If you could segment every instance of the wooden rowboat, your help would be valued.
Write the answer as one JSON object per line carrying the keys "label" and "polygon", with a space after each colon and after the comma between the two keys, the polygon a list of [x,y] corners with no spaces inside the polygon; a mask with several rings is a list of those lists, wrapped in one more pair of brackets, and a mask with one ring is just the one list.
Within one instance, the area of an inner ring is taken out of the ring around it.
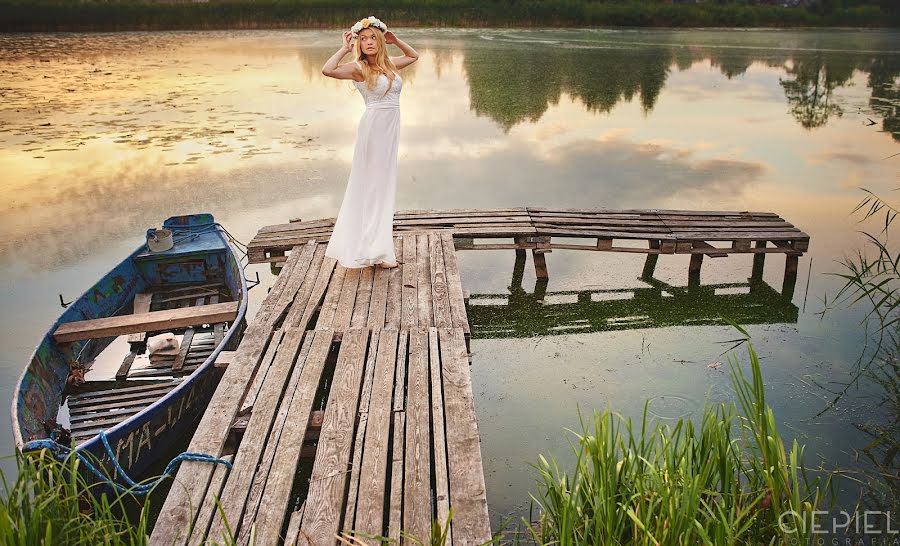
{"label": "wooden rowboat", "polygon": [[[172,447],[194,430],[221,377],[224,357],[237,346],[246,324],[247,285],[241,265],[223,230],[208,213],[168,218],[162,226],[172,232],[174,247],[153,253],[143,244],[71,304],[44,336],[18,382],[12,402],[12,424],[17,447],[25,452],[50,440],[100,461],[114,475],[111,462],[99,434],[102,430],[123,470],[136,476],[170,458]],[[180,341],[179,353],[163,357],[146,355],[146,338],[161,332],[173,332]]]}

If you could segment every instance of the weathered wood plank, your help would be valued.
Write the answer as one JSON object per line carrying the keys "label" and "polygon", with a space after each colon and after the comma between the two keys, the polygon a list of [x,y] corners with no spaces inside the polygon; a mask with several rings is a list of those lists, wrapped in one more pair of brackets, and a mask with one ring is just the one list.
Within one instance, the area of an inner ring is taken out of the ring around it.
{"label": "weathered wood plank", "polygon": [[357,296],[357,290],[360,278],[361,268],[347,269],[344,280],[341,293],[333,322],[333,327],[338,334],[350,328],[351,319],[355,301]]}
{"label": "weathered wood plank", "polygon": [[354,305],[350,322],[350,328],[356,328],[366,327],[373,288],[376,267],[366,267],[361,270],[357,292],[356,300]]}
{"label": "weathered wood plank", "polygon": [[431,262],[429,255],[429,237],[428,233],[420,233],[415,236],[416,240],[417,293],[417,310],[418,312],[417,323],[420,327],[428,327],[433,325],[432,293],[431,284],[431,274],[430,270]]}
{"label": "weathered wood plank", "polygon": [[429,419],[430,407],[429,397],[428,340],[427,330],[417,329],[410,331],[406,415],[406,434],[404,474],[403,530],[414,536],[425,537],[429,535],[432,520],[431,505],[430,470],[431,452],[430,427]]}
{"label": "weathered wood plank", "polygon": [[[133,314],[137,314],[146,313],[150,311],[153,293],[137,293],[133,301]],[[128,343],[139,343],[145,341],[146,337],[146,333],[140,332],[142,333],[129,334],[128,339]]]}
{"label": "weathered wood plank", "polygon": [[[436,328],[429,328],[429,342],[430,364],[429,369],[431,393],[431,405],[434,471],[435,475],[434,492],[436,503],[436,518],[442,526],[448,524],[449,510],[450,506],[449,481],[447,461],[443,390],[438,332]],[[447,531],[448,535],[447,544],[454,544],[452,537],[452,528]]]}
{"label": "weathered wood plank", "polygon": [[368,422],[368,416],[372,393],[377,355],[382,331],[374,330],[370,334],[368,354],[366,360],[363,383],[359,404],[357,429],[353,451],[353,459],[351,465],[350,483],[347,495],[347,501],[343,521],[344,530],[353,530],[356,514],[360,480],[362,468],[362,459]]}
{"label": "weathered wood plank", "polygon": [[[388,279],[388,289],[385,316],[385,327],[399,329],[400,325],[402,290],[402,278],[403,264],[399,267],[391,269]],[[395,256],[399,262],[404,262],[408,259],[403,254],[403,246],[401,237],[394,237]]]}
{"label": "weathered wood plank", "polygon": [[[231,524],[233,529],[239,532],[236,543],[240,546],[247,546],[250,541],[250,534],[253,523],[260,509],[261,500],[278,448],[285,448],[280,439],[285,428],[290,405],[298,391],[297,387],[300,381],[312,345],[313,335],[306,334],[304,338],[298,357],[286,385],[283,397],[278,405],[278,411],[266,442],[261,460],[253,476],[242,521],[239,525]],[[296,427],[296,423],[288,422],[288,427]]]}
{"label": "weathered wood plank", "polygon": [[[300,326],[301,320],[313,297],[317,278],[321,274],[321,270],[324,259],[325,245],[316,245],[310,265],[307,269],[305,276],[290,308],[284,322],[284,326]],[[321,294],[315,303],[316,307],[321,299]],[[308,321],[301,326],[307,330]],[[321,293],[324,295],[324,288]]]}
{"label": "weathered wood plank", "polygon": [[281,343],[285,333],[284,329],[277,329],[273,334],[272,339],[262,360],[254,373],[251,385],[243,402],[239,411],[240,416],[248,413],[252,408],[255,402],[260,389],[271,365],[274,360],[276,353]]}
{"label": "weathered wood plank", "polygon": [[341,524],[344,495],[346,490],[348,469],[360,386],[362,380],[368,331],[361,329],[350,330],[344,334],[326,409],[316,457],[312,472],[301,529],[308,537],[312,544],[332,544]]}
{"label": "weathered wood plank", "polygon": [[256,519],[256,544],[276,544],[290,499],[290,494],[300,457],[303,441],[309,427],[315,395],[332,345],[333,337],[333,330],[320,330],[313,333],[313,340],[305,360],[296,391],[291,399],[286,418],[287,425],[282,432],[260,503],[260,507]]}
{"label": "weathered wood plank", "polygon": [[340,265],[336,265],[335,270],[327,287],[324,301],[322,305],[316,325],[316,329],[320,329],[324,328],[328,329],[332,328],[345,277],[347,273],[347,269]]}
{"label": "weathered wood plank", "polygon": [[450,499],[450,505],[454,515],[451,527],[455,544],[480,544],[490,540],[491,536],[479,437],[463,330],[458,328],[439,330],[446,428]]}
{"label": "weathered wood plank", "polygon": [[374,275],[372,294],[368,312],[367,327],[371,329],[381,329],[385,327],[387,308],[389,281],[391,274],[399,268],[389,269],[381,268],[377,268]]}
{"label": "weathered wood plank", "polygon": [[180,371],[183,367],[189,351],[190,351],[195,331],[191,327],[185,331],[185,332],[182,338],[179,352],[172,366],[172,371]]}
{"label": "weathered wood plank", "polygon": [[399,266],[402,270],[401,310],[400,323],[402,328],[416,327],[418,318],[417,305],[418,292],[417,283],[418,276],[417,271],[416,246],[416,237],[413,235],[408,235],[403,238],[403,249],[404,263]]}
{"label": "weathered wood plank", "polygon": [[[198,511],[199,516],[195,525],[195,529],[208,529],[216,509],[216,501],[221,495],[222,490],[229,471],[225,465],[217,464],[212,477],[209,488],[209,493],[204,497],[203,504]],[[233,462],[234,457],[232,454],[221,457],[229,462]],[[191,544],[197,543],[192,538]]]}
{"label": "weathered wood plank", "polygon": [[[381,330],[375,364],[364,445],[362,457],[355,523],[352,528],[360,532],[373,535],[383,535],[385,531],[383,527],[385,500],[385,495],[389,486],[386,482],[389,461],[388,444],[390,432],[393,391],[395,382],[398,333],[394,330]],[[377,542],[365,539],[367,544],[377,544]]]}
{"label": "weathered wood plank", "polygon": [[291,316],[291,325],[308,328],[314,314],[322,301],[331,279],[337,262],[334,258],[324,257],[310,297],[299,321],[294,320]]}
{"label": "weathered wood plank", "polygon": [[394,411],[392,417],[392,433],[393,439],[392,443],[391,464],[392,472],[389,508],[388,536],[394,544],[400,544],[400,533],[402,529],[404,497],[403,485],[404,469],[405,417],[405,411]]}
{"label": "weathered wood plank", "polygon": [[[231,364],[225,371],[213,396],[186,451],[206,453],[216,455],[220,454],[229,430],[236,416],[247,386],[247,380],[259,362],[270,340],[272,328],[263,322],[253,322],[248,328]],[[153,546],[170,546],[183,543],[190,534],[197,508],[201,506],[212,475],[212,466],[205,462],[183,461],[179,467],[175,480],[163,505],[149,542]]]}
{"label": "weathered wood plank", "polygon": [[432,233],[428,235],[430,252],[431,268],[432,306],[434,314],[433,325],[441,327],[452,327],[452,320],[446,272],[443,255],[443,244],[439,234]]}
{"label": "weathered wood plank", "polygon": [[142,332],[162,331],[178,328],[233,321],[237,315],[239,302],[227,302],[218,304],[143,313],[136,315],[123,315],[63,323],[56,330],[53,335],[56,342],[67,342]]}
{"label": "weathered wood plank", "polygon": [[450,306],[451,317],[453,327],[462,327],[467,334],[470,331],[463,297],[462,284],[456,258],[455,249],[453,245],[453,237],[449,234],[441,234],[443,249],[443,255]]}
{"label": "weathered wood plank", "polygon": [[224,542],[227,536],[224,518],[233,526],[242,520],[252,480],[274,420],[277,407],[299,351],[305,330],[298,328],[288,328],[285,333],[274,360],[263,382],[245,433],[234,461],[233,466],[223,490],[219,509],[214,517],[207,536],[213,540],[220,540]]}

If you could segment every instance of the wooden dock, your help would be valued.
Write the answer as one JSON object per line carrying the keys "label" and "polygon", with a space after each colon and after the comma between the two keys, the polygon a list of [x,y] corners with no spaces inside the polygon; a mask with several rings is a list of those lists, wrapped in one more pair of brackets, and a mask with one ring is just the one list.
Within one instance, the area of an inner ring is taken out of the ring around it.
{"label": "wooden dock", "polygon": [[[240,546],[248,544],[252,530],[256,544],[335,544],[337,533],[349,530],[399,539],[401,530],[427,540],[433,520],[445,522],[452,508],[452,544],[481,544],[491,537],[478,433],[468,366],[469,328],[451,234],[422,232],[395,238],[399,269],[345,269],[324,256],[324,245],[313,240],[294,248],[230,363],[188,449],[233,458],[233,469],[197,462],[182,463],[151,537],[151,545],[198,544],[207,539],[224,543],[225,529],[232,529]],[[311,476],[295,489],[294,482],[304,456],[312,463]],[[291,503],[297,497],[306,499],[299,507]]]}
{"label": "wooden dock", "polygon": [[[240,546],[248,545],[252,532],[256,545],[336,544],[339,534],[353,529],[366,535],[399,538],[402,530],[427,542],[432,521],[446,522],[451,511],[450,544],[472,545],[489,541],[491,533],[469,367],[469,323],[455,250],[516,250],[516,263],[511,298],[528,298],[520,288],[526,250],[531,250],[539,283],[546,289],[546,253],[559,249],[646,253],[642,277],[649,282],[660,254],[691,254],[689,281],[696,287],[703,258],[750,252],[755,256],[749,289],[758,297],[766,253],[786,254],[785,288],[793,292],[798,259],[808,248],[809,236],[773,213],[643,210],[509,208],[483,210],[405,211],[395,215],[395,247],[399,269],[345,269],[323,255],[334,219],[295,222],[262,228],[249,246],[250,261],[278,263],[283,268],[235,353],[229,355],[223,378],[187,450],[231,458],[234,468],[198,462],[183,462],[154,529],[150,544],[161,546],[223,542],[229,528]],[[574,294],[579,328],[606,329],[609,322],[591,322],[597,311],[581,304],[593,296]],[[574,326],[541,319],[545,333]],[[545,294],[537,291],[530,311],[539,317]],[[494,323],[502,309],[481,314]],[[498,334],[514,332],[514,326],[497,325]],[[714,312],[700,308],[695,314],[700,318]],[[791,316],[791,306],[785,304],[784,316]]]}
{"label": "wooden dock", "polygon": [[[715,258],[736,254],[754,254],[753,279],[761,280],[766,254],[777,253],[786,255],[783,292],[792,292],[796,280],[798,259],[808,249],[809,236],[773,212],[725,211],[695,211],[652,209],[593,209],[520,207],[488,209],[415,210],[396,212],[394,219],[394,234],[436,230],[452,233],[457,250],[493,250],[514,249],[520,257],[531,249],[537,278],[549,278],[545,255],[555,249],[640,253],[647,254],[643,276],[652,277],[660,254],[690,254],[689,281],[698,285],[704,256]],[[247,247],[250,263],[282,262],[287,251],[310,240],[327,242],[334,224],[334,219],[310,220],[263,227]]]}

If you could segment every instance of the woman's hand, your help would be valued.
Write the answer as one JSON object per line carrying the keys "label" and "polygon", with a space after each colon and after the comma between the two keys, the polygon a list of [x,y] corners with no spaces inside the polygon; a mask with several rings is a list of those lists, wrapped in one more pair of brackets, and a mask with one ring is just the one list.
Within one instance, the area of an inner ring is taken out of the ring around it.
{"label": "woman's hand", "polygon": [[343,34],[343,49],[349,52],[352,48],[352,31],[345,31]]}
{"label": "woman's hand", "polygon": [[392,32],[388,31],[384,33],[384,39],[386,44],[395,44],[397,43],[397,39],[396,35]]}

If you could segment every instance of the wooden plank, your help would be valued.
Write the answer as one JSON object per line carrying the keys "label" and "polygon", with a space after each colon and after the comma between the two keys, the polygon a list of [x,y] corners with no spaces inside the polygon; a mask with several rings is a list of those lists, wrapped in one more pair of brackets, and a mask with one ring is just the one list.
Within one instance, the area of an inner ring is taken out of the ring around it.
{"label": "wooden plank", "polygon": [[172,365],[172,370],[177,372],[183,368],[187,355],[190,350],[194,335],[194,329],[189,327],[185,332],[182,338],[179,352],[175,359],[174,363]]}
{"label": "wooden plank", "polygon": [[120,366],[115,375],[116,380],[123,380],[127,378],[128,374],[133,363],[137,355],[137,350],[132,348],[123,360],[123,362]]}
{"label": "wooden plank", "polygon": [[771,241],[780,240],[809,240],[809,235],[799,231],[794,232],[790,231],[738,231],[718,230],[720,231],[696,232],[686,233],[678,237],[679,239],[725,241],[748,239],[752,240],[763,239]]}
{"label": "wooden plank", "polygon": [[[197,452],[219,455],[244,396],[248,379],[259,362],[270,340],[271,330],[268,324],[254,321],[247,330],[238,349],[233,363],[226,369],[214,394],[186,451]],[[170,546],[183,543],[190,534],[197,510],[201,506],[212,475],[210,463],[194,461],[183,461],[180,465],[173,484],[165,500],[149,541],[150,546]]]}
{"label": "wooden plank", "polygon": [[297,388],[291,400],[286,419],[290,426],[284,427],[260,503],[260,507],[255,522],[256,531],[255,544],[276,544],[284,522],[285,513],[288,507],[290,494],[296,472],[305,435],[310,426],[312,410],[316,392],[332,345],[334,332],[329,329],[314,332],[314,337],[305,361]]}
{"label": "wooden plank", "polygon": [[216,358],[214,365],[217,368],[227,368],[229,364],[233,361],[236,351],[228,351],[224,350],[220,351]]}
{"label": "wooden plank", "polygon": [[367,327],[371,329],[381,329],[385,327],[387,307],[389,280],[392,272],[400,268],[389,269],[381,268],[376,268],[373,281],[372,293],[367,318]]}
{"label": "wooden plank", "polygon": [[462,290],[462,284],[457,264],[456,256],[452,236],[448,234],[441,234],[443,249],[443,255],[450,305],[451,318],[453,327],[461,327],[469,334],[469,327]]}
{"label": "wooden plank", "polygon": [[[296,469],[296,455],[302,447],[304,439],[312,427],[309,412],[316,394],[308,384],[320,382],[331,345],[331,336],[328,332],[316,334],[309,332],[306,336],[282,399],[262,458],[254,476],[237,539],[237,545],[244,546],[250,543],[250,534],[254,527],[253,523],[258,520],[269,521],[275,507],[272,492],[265,492],[269,487],[283,487],[274,480],[288,479],[281,474],[288,467]],[[287,506],[286,501],[277,520],[281,522]],[[302,409],[299,414],[291,414],[291,409],[296,406]],[[257,542],[260,532],[267,533],[256,524]],[[324,338],[315,344],[315,335]],[[299,443],[294,441],[297,434],[301,435]],[[304,407],[308,408],[305,413],[301,412]],[[292,467],[290,456],[294,456]],[[297,399],[306,396],[307,400]]]}
{"label": "wooden plank", "polygon": [[285,333],[285,329],[278,329],[273,333],[271,341],[262,360],[255,370],[250,387],[238,413],[240,415],[246,414],[252,409],[265,378],[274,360]]}
{"label": "wooden plank", "polygon": [[450,311],[450,304],[447,283],[447,277],[443,255],[443,245],[439,234],[431,233],[429,236],[429,244],[431,264],[431,277],[430,282],[432,290],[432,308],[434,313],[433,324],[440,327],[448,327],[452,326],[452,319]]}
{"label": "wooden plank", "polygon": [[143,313],[138,315],[124,315],[64,323],[59,326],[54,333],[54,339],[61,343],[133,333],[159,331],[208,324],[233,321],[237,315],[239,302],[227,302],[219,304]]}
{"label": "wooden plank", "polygon": [[[208,528],[215,513],[217,508],[216,502],[220,496],[229,472],[228,468],[224,465],[216,463],[209,489],[210,493],[204,499],[203,504],[198,511],[199,515],[196,523],[195,528],[204,530]],[[233,463],[234,455],[226,455],[221,458]]]}
{"label": "wooden plank", "polygon": [[380,330],[373,330],[370,336],[368,354],[366,361],[357,419],[358,423],[353,450],[353,456],[351,467],[350,483],[347,495],[347,501],[343,519],[343,527],[347,530],[356,529],[354,527],[362,466],[362,459],[368,422],[368,417],[373,387],[376,361],[381,335]]}
{"label": "wooden plank", "polygon": [[454,514],[451,526],[455,544],[479,544],[489,541],[491,537],[479,437],[463,329],[458,328],[438,330],[440,348],[446,425],[450,504]]}
{"label": "wooden plank", "polygon": [[376,267],[366,267],[361,270],[357,292],[350,323],[350,328],[361,328],[367,325],[368,314],[372,295],[375,272]]}
{"label": "wooden plank", "polygon": [[229,476],[222,493],[219,509],[214,517],[207,536],[213,540],[226,540],[227,532],[225,520],[233,526],[242,520],[252,480],[270,432],[279,402],[299,351],[305,330],[298,328],[287,328],[274,360],[262,384],[256,403]]}
{"label": "wooden plank", "polygon": [[[387,298],[385,314],[385,327],[399,329],[400,325],[402,290],[402,273],[403,267],[401,263],[401,266],[389,270]],[[394,237],[395,256],[399,262],[405,262],[407,258],[403,254],[403,249],[402,238]]]}
{"label": "wooden plank", "polygon": [[[285,319],[284,324],[288,326],[299,326],[307,330],[309,320],[308,319],[301,325],[301,321],[312,302],[313,309],[319,304],[324,293],[324,285],[321,291],[316,295],[315,290],[317,286],[316,280],[322,272],[322,266],[325,258],[324,255],[326,249],[325,245],[317,245],[309,268],[307,269],[305,277],[290,309]],[[310,311],[310,318],[313,312]],[[315,297],[315,301],[311,301]]]}
{"label": "wooden plank", "polygon": [[102,383],[103,388],[95,390],[86,390],[100,386],[93,382],[88,382],[83,385],[73,393],[68,396],[69,400],[77,400],[86,401],[90,399],[96,399],[105,397],[112,393],[122,394],[152,390],[165,386],[177,386],[182,380],[180,379],[163,381],[134,381]]}
{"label": "wooden plank", "polygon": [[408,328],[417,326],[418,314],[417,308],[418,288],[417,289],[418,269],[416,257],[417,244],[415,235],[408,235],[403,238],[403,249],[404,263],[399,266],[402,271],[401,308],[400,324],[402,328]]}
{"label": "wooden plank", "polygon": [[175,383],[163,383],[154,388],[145,390],[120,393],[115,391],[108,392],[104,396],[87,398],[75,397],[69,399],[68,404],[70,410],[81,410],[87,407],[97,407],[102,404],[106,407],[113,407],[106,404],[124,403],[136,400],[149,399],[154,397],[158,398],[170,391],[178,384]]}
{"label": "wooden plank", "polygon": [[302,519],[302,515],[305,507],[305,502],[299,510],[292,512],[289,522],[287,530],[285,535],[284,546],[297,546],[298,542],[297,540],[300,528],[300,524]]}
{"label": "wooden plank", "polygon": [[[405,411],[394,411],[392,419],[393,435],[391,458],[391,487],[389,505],[388,536],[393,544],[400,544],[400,533],[402,529],[404,496],[403,486],[404,472]],[[402,384],[397,387],[402,389]]]}
{"label": "wooden plank", "polygon": [[[447,461],[443,390],[438,332],[436,328],[429,328],[429,345],[430,363],[429,370],[431,393],[431,404],[434,470],[435,474],[434,493],[436,501],[436,519],[443,526],[448,525],[450,501],[449,490],[449,479]],[[453,544],[452,528],[447,531],[448,535],[447,544]]]}
{"label": "wooden plank", "polygon": [[397,365],[393,403],[393,411],[405,411],[406,405],[406,377],[408,350],[409,330],[400,330],[396,359]]}
{"label": "wooden plank", "polygon": [[[345,528],[351,528],[362,533],[374,535],[384,535],[385,500],[389,485],[386,481],[389,462],[388,443],[390,436],[392,402],[396,371],[396,365],[398,334],[397,330],[381,330],[375,363],[371,394],[367,415],[367,425],[360,469],[358,497],[355,520],[352,525],[345,523]],[[378,544],[378,542],[364,539],[367,544]]]}
{"label": "wooden plank", "polygon": [[429,252],[429,237],[428,233],[419,233],[416,237],[416,252],[417,257],[416,261],[417,273],[417,313],[418,311],[417,324],[421,327],[433,326],[433,318],[430,261]]}
{"label": "wooden plank", "polygon": [[355,302],[358,293],[357,291],[361,274],[361,268],[353,268],[347,270],[341,292],[332,327],[339,335],[350,327]]}
{"label": "wooden plank", "polygon": [[428,337],[427,330],[418,329],[410,331],[406,415],[406,430],[404,474],[403,530],[413,536],[428,537],[432,520],[430,478],[431,445],[429,415],[430,411],[429,392],[428,349]]}
{"label": "wooden plank", "polygon": [[344,280],[348,270],[342,266],[336,264],[334,273],[331,277],[331,281],[328,285],[325,296],[316,325],[316,329],[331,329],[334,322],[334,318],[340,297]]}
{"label": "wooden plank", "polygon": [[322,263],[310,296],[301,318],[298,323],[291,316],[291,325],[308,328],[314,314],[322,301],[331,279],[337,262],[334,258],[324,257]]}
{"label": "wooden plank", "polygon": [[[266,319],[272,323],[278,323],[284,316],[287,312],[288,307],[293,303],[308,270],[312,264],[313,257],[317,246],[315,242],[312,241],[305,244],[299,252],[300,256],[296,264],[289,274],[287,281],[276,302]],[[292,254],[297,253],[296,249]]]}
{"label": "wooden plank", "polygon": [[[140,314],[149,312],[151,307],[152,297],[152,293],[137,293],[133,301],[133,314]],[[140,333],[136,333],[128,335],[128,343],[140,343],[146,340],[146,333],[142,332]]]}
{"label": "wooden plank", "polygon": [[270,318],[273,309],[290,278],[291,273],[301,257],[301,252],[299,252],[299,248],[287,247],[291,252],[283,266],[273,285],[264,299],[253,321],[262,325],[268,325],[274,322]]}
{"label": "wooden plank", "polygon": [[279,450],[296,448],[300,446],[287,445],[290,438],[285,436],[287,430],[297,428],[308,432],[309,427],[304,427],[301,423],[308,423],[309,419],[297,422],[287,419],[296,396],[302,396],[308,393],[308,388],[298,388],[306,373],[308,378],[310,371],[306,369],[308,364],[312,369],[312,374],[316,376],[307,380],[320,380],[321,370],[316,366],[324,366],[330,345],[330,335],[327,341],[321,341],[319,345],[328,344],[325,348],[317,346],[314,358],[322,364],[311,363],[310,357],[313,347],[314,335],[311,331],[305,337],[297,360],[286,386],[284,395],[279,404],[277,413],[260,463],[253,477],[242,522],[239,526],[231,525],[238,531],[237,544],[241,546],[249,545],[253,524],[261,510],[269,510],[268,506],[261,504],[265,488],[272,484],[269,480]]}
{"label": "wooden plank", "polygon": [[363,329],[350,329],[344,335],[326,408],[325,416],[306,500],[306,506],[300,530],[307,535],[312,544],[329,544],[334,542],[334,538],[341,525],[342,508],[347,482],[348,467],[353,436],[368,335],[368,331]]}

